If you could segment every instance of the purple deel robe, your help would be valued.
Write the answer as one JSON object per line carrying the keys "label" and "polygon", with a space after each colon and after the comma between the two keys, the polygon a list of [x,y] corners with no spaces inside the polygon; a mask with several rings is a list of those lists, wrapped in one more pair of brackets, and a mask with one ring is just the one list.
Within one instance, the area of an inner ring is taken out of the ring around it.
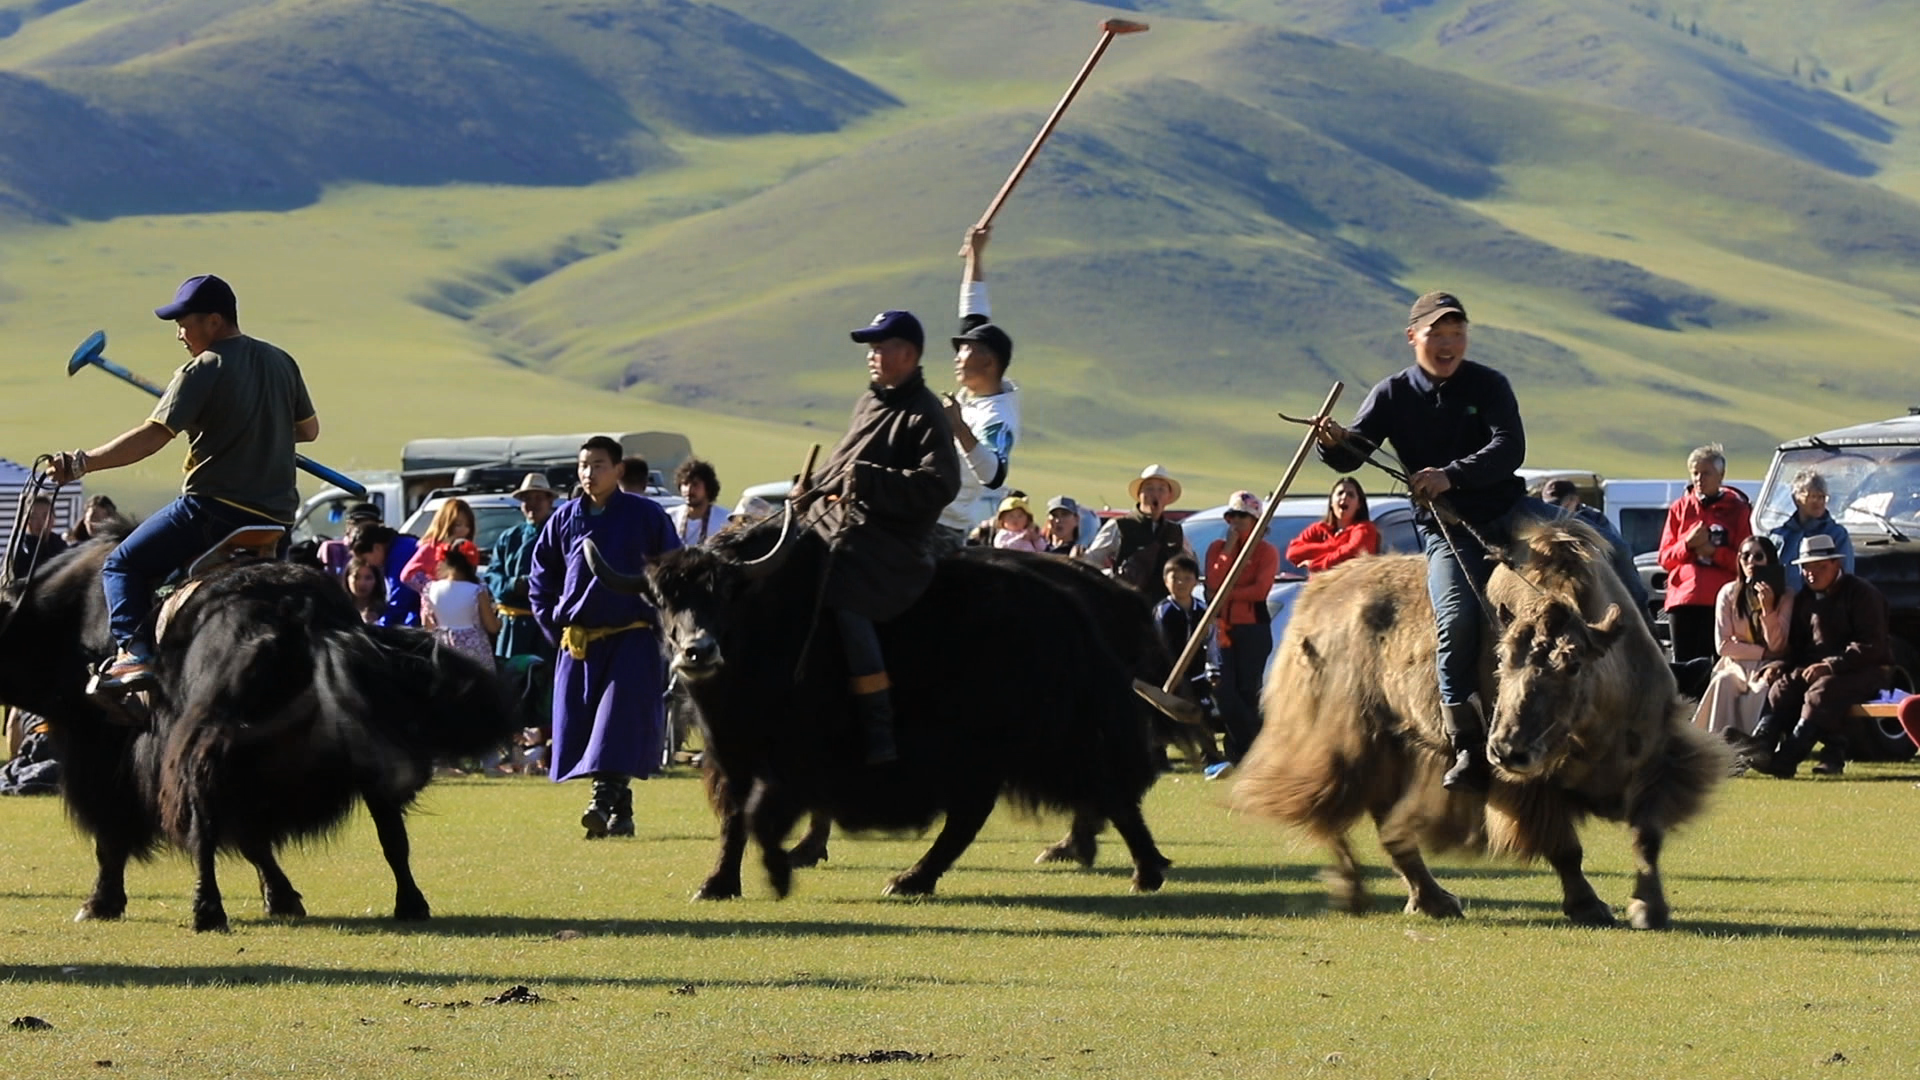
{"label": "purple deel robe", "polygon": [[534,547],[528,590],[531,609],[543,634],[558,647],[563,627],[610,628],[645,620],[657,629],[628,631],[592,642],[583,661],[575,661],[565,648],[558,649],[554,685],[551,778],[557,782],[604,772],[645,778],[658,771],[663,740],[665,672],[654,610],[637,596],[618,593],[595,580],[581,550],[581,540],[590,537],[614,570],[639,574],[650,559],[681,546],[668,514],[651,499],[616,491],[602,512],[590,514],[591,502],[584,497],[561,504],[545,524]]}

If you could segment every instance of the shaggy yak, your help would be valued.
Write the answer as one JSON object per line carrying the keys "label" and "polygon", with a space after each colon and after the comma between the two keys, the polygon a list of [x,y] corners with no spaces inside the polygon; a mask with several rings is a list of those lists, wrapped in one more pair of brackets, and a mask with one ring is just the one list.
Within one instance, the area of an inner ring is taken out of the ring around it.
{"label": "shaggy yak", "polygon": [[1441,727],[1435,661],[1436,635],[1423,558],[1371,557],[1312,578],[1300,597],[1263,697],[1264,726],[1240,769],[1234,800],[1241,809],[1301,827],[1333,849],[1332,892],[1355,912],[1368,906],[1347,831],[1362,814],[1371,815],[1383,846],[1411,892],[1406,909],[1441,918],[1461,916],[1461,903],[1432,877],[1421,856],[1422,842],[1441,848],[1482,841],[1495,854],[1546,859],[1562,879],[1564,913],[1578,924],[1610,925],[1615,919],[1583,874],[1577,826],[1590,814],[1627,823],[1637,867],[1628,917],[1635,928],[1664,928],[1670,917],[1657,866],[1665,832],[1694,816],[1727,768],[1726,747],[1689,723],[1693,705],[1678,698],[1673,676],[1642,620],[1625,615],[1632,602],[1610,568],[1599,536],[1578,523],[1559,523],[1522,534],[1486,592],[1503,625],[1482,663],[1482,686],[1495,685],[1488,746],[1495,782],[1487,796],[1450,795],[1439,783],[1451,753]]}
{"label": "shaggy yak", "polygon": [[[1008,563],[1015,569],[1042,575],[1076,595],[1090,610],[1109,647],[1136,678],[1156,687],[1162,685],[1173,663],[1152,616],[1152,606],[1144,595],[1078,560],[1039,556],[981,546],[963,548],[952,557]],[[1096,813],[1077,813],[1066,837],[1040,852],[1035,863],[1070,862],[1091,868],[1097,857],[1099,835],[1108,822]],[[1174,721],[1149,704],[1135,701],[1151,725],[1157,743],[1178,745],[1189,763],[1203,760],[1202,740],[1212,738],[1207,728]],[[816,811],[805,836],[788,851],[790,863],[796,868],[810,867],[828,859],[831,816]],[[714,792],[716,806],[725,795]]]}
{"label": "shaggy yak", "polygon": [[195,858],[194,929],[204,931],[228,927],[215,876],[215,855],[234,850],[255,866],[267,915],[303,916],[302,900],[276,862],[276,850],[289,840],[321,836],[343,824],[356,798],[365,802],[396,880],[395,918],[424,919],[430,908],[411,876],[404,813],[430,777],[434,758],[478,753],[505,740],[515,723],[492,671],[416,632],[365,627],[339,584],[322,572],[283,563],[258,563],[212,572],[174,607],[158,643],[161,683],[148,724],[118,724],[85,694],[89,661],[110,647],[99,570],[112,545],[98,541],[61,556],[0,597],[0,699],[45,716],[62,768],[62,789],[69,813],[94,838],[99,876],[77,919],[117,919],[125,910],[124,870],[129,859],[148,859],[165,840],[181,846]]}
{"label": "shaggy yak", "polygon": [[[740,864],[750,829],[777,895],[789,892],[792,868],[782,844],[803,812],[818,809],[847,829],[925,829],[944,812],[946,823],[925,856],[886,887],[891,894],[926,895],[969,844],[1003,793],[1032,808],[1049,808],[1112,821],[1130,848],[1136,891],[1158,889],[1166,866],[1140,813],[1140,802],[1158,772],[1148,722],[1131,690],[1131,675],[1075,595],[1005,559],[943,559],[928,590],[908,612],[878,628],[894,692],[899,762],[883,767],[865,766],[833,620],[819,617],[819,593],[829,549],[810,529],[794,534],[773,521],[737,536],[670,553],[641,577],[618,574],[589,547],[596,575],[616,588],[642,592],[659,612],[670,662],[698,708],[709,757],[721,775],[722,852],[698,896],[725,899],[740,895]],[[958,649],[959,642],[992,643],[984,654]]]}

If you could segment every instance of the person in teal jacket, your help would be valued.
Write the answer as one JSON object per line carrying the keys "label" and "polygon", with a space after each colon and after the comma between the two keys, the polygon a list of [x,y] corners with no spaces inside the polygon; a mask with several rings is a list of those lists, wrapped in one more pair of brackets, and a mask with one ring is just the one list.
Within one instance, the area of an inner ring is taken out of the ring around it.
{"label": "person in teal jacket", "polygon": [[560,495],[541,474],[529,472],[512,495],[521,505],[526,522],[503,532],[497,539],[483,575],[486,586],[495,598],[502,629],[496,640],[495,654],[502,662],[518,656],[538,656],[551,662],[555,650],[534,620],[527,584],[533,569],[533,550],[542,528],[553,512]]}

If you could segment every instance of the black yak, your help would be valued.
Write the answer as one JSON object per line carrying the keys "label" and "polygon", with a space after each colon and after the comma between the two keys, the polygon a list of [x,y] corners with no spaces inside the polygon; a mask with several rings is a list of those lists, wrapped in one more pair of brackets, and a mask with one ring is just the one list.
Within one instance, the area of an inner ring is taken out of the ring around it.
{"label": "black yak", "polygon": [[416,632],[365,627],[338,584],[320,571],[283,563],[257,563],[213,572],[177,605],[157,643],[162,674],[149,722],[134,727],[118,722],[85,695],[89,661],[109,647],[99,570],[111,544],[95,541],[56,560],[0,597],[0,699],[44,715],[63,767],[62,792],[71,816],[94,838],[99,876],[77,919],[117,919],[125,910],[124,868],[130,859],[148,859],[164,841],[182,846],[194,857],[199,874],[193,905],[195,930],[225,929],[227,920],[213,872],[216,853],[239,852],[256,867],[267,914],[304,915],[301,899],[277,864],[275,850],[290,840],[322,835],[342,824],[357,798],[365,802],[396,880],[395,918],[426,919],[430,908],[410,875],[404,813],[430,777],[434,758],[478,753],[505,740],[515,723],[493,672]]}
{"label": "black yak", "polygon": [[709,756],[724,778],[722,853],[698,895],[712,899],[739,896],[741,855],[751,828],[776,894],[787,894],[792,871],[782,844],[801,813],[815,808],[850,830],[927,828],[943,812],[946,824],[923,859],[888,883],[888,893],[929,895],[1005,794],[1029,807],[1070,811],[1089,820],[1110,819],[1129,846],[1137,891],[1158,889],[1166,866],[1140,813],[1140,802],[1158,772],[1149,723],[1132,691],[1132,674],[1106,643],[1089,610],[1074,594],[1012,560],[942,559],[930,589],[905,614],[879,628],[896,702],[898,763],[876,767],[864,765],[834,624],[817,610],[828,547],[809,529],[794,537],[771,521],[744,534],[668,554],[643,577],[615,573],[589,549],[596,573],[615,587],[644,591],[659,612],[670,661],[698,707]]}

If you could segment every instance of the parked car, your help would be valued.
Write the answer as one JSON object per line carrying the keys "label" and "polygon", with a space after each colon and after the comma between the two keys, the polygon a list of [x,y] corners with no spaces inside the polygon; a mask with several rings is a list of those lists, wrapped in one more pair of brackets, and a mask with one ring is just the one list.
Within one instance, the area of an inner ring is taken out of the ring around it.
{"label": "parked car", "polygon": [[[1893,655],[1892,688],[1913,691],[1920,668],[1920,416],[1912,415],[1838,429],[1781,443],[1754,506],[1753,528],[1763,533],[1782,524],[1795,512],[1789,483],[1801,469],[1817,469],[1828,485],[1830,514],[1849,532],[1855,551],[1855,574],[1875,585],[1888,601]],[[1851,753],[1855,758],[1901,760],[1914,756],[1917,748],[1891,718],[1861,721],[1851,740]]]}

